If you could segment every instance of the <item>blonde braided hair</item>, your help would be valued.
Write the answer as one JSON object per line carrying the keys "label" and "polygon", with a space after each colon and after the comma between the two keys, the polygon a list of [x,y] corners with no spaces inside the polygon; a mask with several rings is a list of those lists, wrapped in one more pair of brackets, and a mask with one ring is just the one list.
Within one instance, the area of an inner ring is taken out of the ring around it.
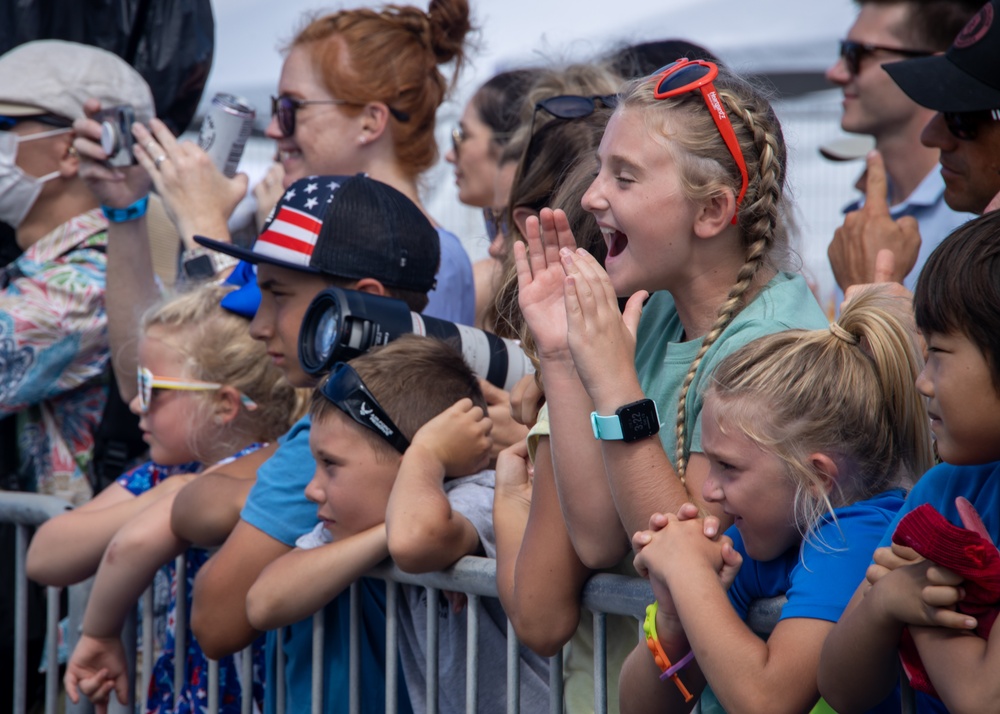
{"label": "blonde braided hair", "polygon": [[[720,99],[725,105],[746,163],[749,181],[745,196],[736,213],[745,249],[745,260],[725,301],[720,307],[715,321],[703,340],[682,384],[676,418],[676,472],[684,484],[687,463],[686,400],[696,373],[705,355],[745,304],[763,269],[776,263],[776,254],[787,250],[788,239],[783,217],[784,207],[783,189],[786,173],[786,151],[779,122],[766,98],[744,81],[722,68],[714,82]],[[658,101],[653,95],[656,76],[630,82],[624,90],[619,112],[634,107],[649,109],[647,121],[660,123],[650,127],[671,139],[666,145],[681,168],[681,184],[690,200],[703,200],[726,190],[738,195],[742,179],[736,164],[706,108],[700,93],[694,92]]]}

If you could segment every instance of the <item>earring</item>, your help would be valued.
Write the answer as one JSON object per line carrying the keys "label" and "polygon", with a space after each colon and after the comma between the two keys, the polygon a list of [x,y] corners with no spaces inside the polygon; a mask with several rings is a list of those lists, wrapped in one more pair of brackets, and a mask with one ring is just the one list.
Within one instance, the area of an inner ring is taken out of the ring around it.
{"label": "earring", "polygon": [[221,415],[216,414],[213,418],[213,423],[217,426],[222,426],[223,424],[223,419]]}
{"label": "earring", "polygon": [[359,144],[364,145],[367,143],[367,137],[363,135],[359,138]]}
{"label": "earring", "polygon": [[79,155],[77,150],[72,146],[70,146],[67,151],[68,156],[72,158],[76,158]]}

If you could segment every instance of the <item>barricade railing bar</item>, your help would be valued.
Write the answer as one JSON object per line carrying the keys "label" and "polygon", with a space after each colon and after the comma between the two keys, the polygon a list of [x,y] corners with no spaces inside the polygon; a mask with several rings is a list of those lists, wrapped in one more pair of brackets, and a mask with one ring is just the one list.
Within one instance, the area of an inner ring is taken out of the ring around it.
{"label": "barricade railing bar", "polygon": [[[495,560],[468,556],[445,571],[421,574],[405,573],[388,560],[368,574],[387,582],[386,665],[386,712],[398,711],[399,685],[397,672],[399,627],[397,615],[401,583],[427,587],[428,616],[426,681],[428,714],[436,714],[439,682],[437,666],[438,639],[436,605],[441,590],[465,593],[468,597],[466,684],[466,712],[476,712],[479,662],[479,597],[497,597]],[[0,521],[17,524],[15,583],[15,677],[12,712],[25,714],[27,667],[38,665],[27,661],[27,578],[25,572],[28,529],[72,508],[68,503],[56,497],[22,493],[0,492]],[[582,606],[592,614],[594,627],[594,713],[607,713],[606,615],[632,615],[639,622],[653,596],[649,583],[645,579],[602,573],[592,576],[583,589]],[[56,713],[60,688],[57,648],[60,588],[48,587],[47,594],[45,713]],[[350,620],[349,713],[360,713],[361,680],[360,663],[360,590],[357,582],[350,588]],[[177,601],[175,627],[174,692],[181,692],[185,680],[186,584],[184,555],[177,558]],[[150,587],[142,597],[141,707],[143,711],[154,659],[153,595]],[[312,713],[323,712],[323,642],[325,626],[322,610],[313,617],[312,686]],[[508,620],[506,687],[508,714],[519,713],[519,642]],[[748,621],[752,629],[763,637],[770,632],[779,617],[784,598],[755,602]],[[562,652],[550,658],[550,714],[561,714],[563,707]],[[246,648],[239,659],[243,714],[253,712],[251,647]],[[71,609],[79,614],[70,623],[69,651],[75,643],[89,587],[70,587]],[[208,712],[219,712],[219,663],[209,659]],[[281,647],[277,647],[276,701],[278,714],[285,713],[284,656]],[[902,714],[913,712],[912,693],[904,686]],[[82,714],[92,709],[85,703],[74,707],[67,701],[67,714]],[[111,712],[131,712],[134,703],[110,707]],[[135,665],[135,628],[133,622],[131,663]]]}
{"label": "barricade railing bar", "polygon": [[[29,529],[72,508],[66,501],[52,496],[11,492],[2,494],[2,509],[0,513],[0,522],[14,523],[15,527],[15,577],[13,585],[15,590],[14,629],[14,660],[13,713],[18,714],[25,711],[27,696],[27,668],[29,664],[27,655],[28,597],[28,583],[25,571]],[[55,634],[58,629],[60,588],[47,587],[46,594],[47,669],[45,691],[45,714],[54,714],[56,710],[58,683],[57,651]]]}

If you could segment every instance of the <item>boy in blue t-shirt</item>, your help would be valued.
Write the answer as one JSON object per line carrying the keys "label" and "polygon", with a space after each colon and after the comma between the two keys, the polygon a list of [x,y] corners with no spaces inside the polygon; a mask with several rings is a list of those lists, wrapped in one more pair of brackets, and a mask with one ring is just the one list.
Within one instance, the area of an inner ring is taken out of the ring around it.
{"label": "boy in blue t-shirt", "polygon": [[986,531],[994,543],[1000,541],[1000,219],[1000,211],[966,223],[950,235],[931,255],[919,278],[914,299],[916,322],[927,344],[927,362],[917,381],[917,388],[927,397],[931,428],[942,463],[921,477],[875,554],[873,563],[844,615],[826,640],[818,679],[823,696],[837,712],[860,711],[883,698],[899,679],[901,638],[910,638],[930,686],[917,698],[920,711],[992,711],[1000,699],[1000,634],[995,626],[985,638],[976,618],[962,612],[967,583],[960,575],[891,540],[901,519],[922,504],[929,504],[955,526],[965,525],[955,502],[959,496],[967,499],[981,516]]}
{"label": "boy in blue t-shirt", "polygon": [[[317,293],[332,286],[404,299],[415,312],[424,309],[440,261],[439,236],[429,221],[411,201],[392,187],[359,174],[354,176],[309,176],[289,185],[252,248],[196,237],[197,242],[256,265],[259,306],[241,307],[233,303],[251,291],[239,290],[223,299],[223,307],[255,313],[249,329],[253,337],[266,343],[268,355],[295,387],[313,387],[316,380],[301,368],[298,358],[299,333],[305,311]],[[309,449],[309,418],[299,421],[280,441],[275,454],[258,469],[252,489],[234,474],[238,466],[199,478],[179,493],[172,514],[172,526],[179,535],[199,544],[222,546],[200,571],[194,587],[191,627],[207,655],[215,659],[241,649],[260,634],[247,619],[246,594],[261,570],[294,547],[296,538],[315,523],[315,508],[302,493],[316,467]],[[276,651],[279,647],[285,656],[284,709],[292,713],[311,709],[312,659],[312,621],[308,618],[267,636],[268,681],[265,691],[265,712],[277,711]],[[385,712],[385,584],[379,580],[360,580],[360,710],[365,714]],[[348,679],[350,596],[346,593],[327,604],[323,666],[323,711],[344,714],[350,711]],[[399,712],[409,712],[408,696],[402,694]]]}

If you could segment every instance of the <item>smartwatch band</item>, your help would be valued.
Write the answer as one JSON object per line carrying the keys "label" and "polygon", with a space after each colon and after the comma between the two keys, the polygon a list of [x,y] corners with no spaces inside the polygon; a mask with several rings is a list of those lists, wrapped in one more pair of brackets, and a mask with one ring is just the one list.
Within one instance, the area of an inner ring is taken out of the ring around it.
{"label": "smartwatch band", "polygon": [[617,409],[614,415],[601,415],[593,411],[590,416],[592,429],[596,439],[603,440],[619,440],[629,443],[655,435],[660,429],[660,423],[656,406],[653,400],[646,398],[625,405]]}

